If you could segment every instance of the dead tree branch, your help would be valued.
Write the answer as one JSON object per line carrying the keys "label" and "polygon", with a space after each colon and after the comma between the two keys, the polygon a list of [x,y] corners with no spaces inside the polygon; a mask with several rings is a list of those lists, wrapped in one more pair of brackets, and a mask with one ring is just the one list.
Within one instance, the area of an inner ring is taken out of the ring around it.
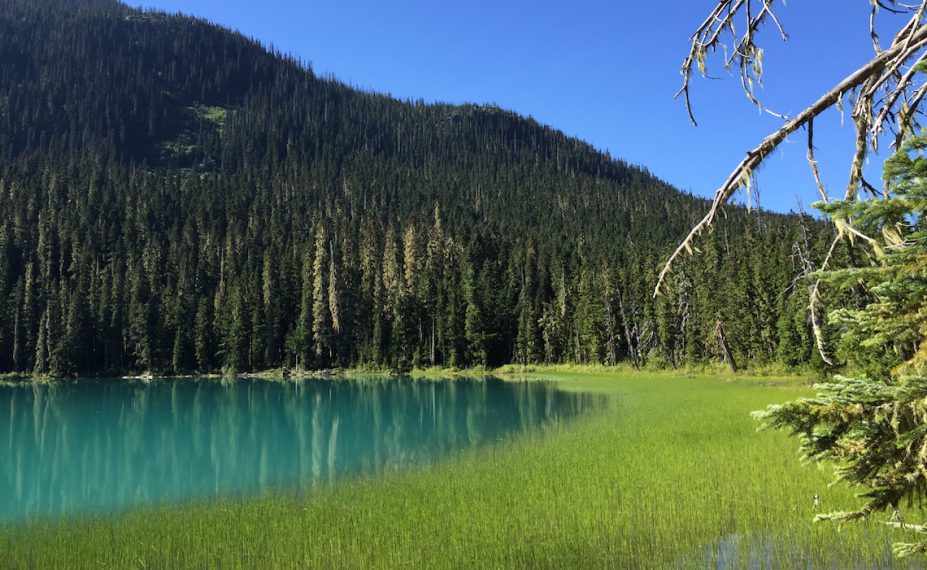
{"label": "dead tree branch", "polygon": [[[893,13],[910,13],[911,17],[895,36],[890,46],[882,51],[873,25],[871,30],[876,55],[750,151],[716,192],[709,211],[694,227],[668,259],[657,280],[654,296],[658,296],[668,275],[684,252],[692,253],[695,239],[714,224],[722,208],[740,188],[750,188],[753,174],[789,135],[804,127],[809,129],[809,160],[821,197],[827,200],[813,154],[813,120],[829,109],[842,106],[844,97],[855,96],[852,115],[856,128],[856,149],[853,156],[846,199],[855,199],[861,188],[872,189],[861,175],[868,150],[878,151],[878,137],[888,129],[895,133],[895,146],[913,130],[918,106],[927,92],[927,85],[914,85],[917,64],[927,59],[927,26],[924,21],[927,10],[927,0],[911,7],[892,0],[874,0],[877,7]],[[774,0],[719,0],[718,4],[692,37],[690,52],[682,67],[683,85],[677,95],[684,95],[691,120],[695,123],[690,100],[690,83],[694,66],[703,76],[707,74],[706,62],[708,54],[722,47],[725,37],[733,42],[735,52],[724,60],[727,68],[736,63],[747,98],[763,110],[752,88],[762,82],[762,49],[755,44],[757,30],[765,23],[772,22],[783,39],[788,38],[773,11]],[[735,22],[744,21],[744,33],[737,33]],[[852,227],[840,229],[852,233]]]}

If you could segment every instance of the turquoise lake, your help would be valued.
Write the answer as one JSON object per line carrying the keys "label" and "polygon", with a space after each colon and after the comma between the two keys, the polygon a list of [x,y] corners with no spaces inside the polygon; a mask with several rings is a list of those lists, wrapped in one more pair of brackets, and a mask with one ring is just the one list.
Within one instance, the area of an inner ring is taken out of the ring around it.
{"label": "turquoise lake", "polygon": [[560,391],[550,384],[537,382],[509,383],[493,379],[430,381],[390,379],[363,382],[323,380],[280,381],[185,379],[152,381],[96,380],[0,386],[0,521],[13,522],[66,514],[107,513],[138,505],[252,495],[270,491],[298,491],[345,476],[376,473],[434,461],[464,448],[489,443],[573,417],[602,403],[599,397]]}

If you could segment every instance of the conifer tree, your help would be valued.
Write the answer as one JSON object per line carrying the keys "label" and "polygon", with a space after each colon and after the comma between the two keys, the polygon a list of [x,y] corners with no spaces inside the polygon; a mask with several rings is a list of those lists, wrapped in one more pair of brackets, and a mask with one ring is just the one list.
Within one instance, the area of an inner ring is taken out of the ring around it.
{"label": "conifer tree", "polygon": [[194,322],[194,344],[197,370],[202,371],[211,371],[214,367],[214,356],[216,350],[213,337],[211,324],[213,320],[211,309],[211,305],[206,298],[202,298],[198,304]]}
{"label": "conifer tree", "polygon": [[[894,510],[891,524],[924,534],[927,527],[902,524],[899,511],[904,500],[919,504],[927,488],[927,276],[927,228],[924,217],[927,207],[927,136],[914,139],[884,165],[889,195],[862,201],[839,201],[818,205],[860,250],[862,264],[831,268],[821,273],[821,278],[842,290],[863,285],[868,292],[862,306],[832,310],[829,320],[841,329],[841,339],[851,370],[817,386],[818,395],[771,407],[756,414],[768,427],[789,429],[800,436],[802,452],[811,461],[836,463],[836,478],[860,488],[867,502],[857,510],[820,515],[819,519],[848,520],[863,518],[888,509]],[[927,538],[896,545],[897,554],[927,553]]]}
{"label": "conifer tree", "polygon": [[300,302],[294,337],[294,364],[309,367],[314,358],[310,358],[312,342],[313,318],[313,289],[314,285],[312,255],[309,246],[307,245],[301,261],[300,294]]}
{"label": "conifer tree", "polygon": [[327,256],[327,235],[323,225],[319,225],[316,232],[313,265],[312,305],[312,337],[314,345],[314,353],[317,361],[321,364],[328,362],[332,355],[331,346],[331,328],[332,318],[330,310],[329,295],[326,285],[326,277],[325,273]]}

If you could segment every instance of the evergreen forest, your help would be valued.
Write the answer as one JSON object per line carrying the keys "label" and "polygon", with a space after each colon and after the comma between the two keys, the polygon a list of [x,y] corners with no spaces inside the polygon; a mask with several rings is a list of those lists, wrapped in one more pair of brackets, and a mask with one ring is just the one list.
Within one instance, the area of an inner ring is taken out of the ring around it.
{"label": "evergreen forest", "polygon": [[58,376],[121,373],[247,372],[280,367],[314,369],[361,366],[402,371],[414,367],[495,367],[503,364],[566,363],[673,367],[712,362],[819,366],[808,313],[808,268],[824,257],[834,229],[805,215],[783,215],[735,207],[675,270],[660,297],[651,296],[658,268],[707,208],[707,202],[670,186],[652,174],[526,117],[489,105],[428,104],[367,92],[314,73],[310,65],[224,28],[194,18],[131,9],[112,0],[0,0],[0,371]]}

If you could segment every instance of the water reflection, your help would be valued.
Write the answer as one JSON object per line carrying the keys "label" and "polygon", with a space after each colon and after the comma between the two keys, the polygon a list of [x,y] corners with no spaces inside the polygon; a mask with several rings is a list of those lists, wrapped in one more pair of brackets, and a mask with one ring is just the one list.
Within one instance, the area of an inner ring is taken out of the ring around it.
{"label": "water reflection", "polygon": [[30,517],[119,508],[136,504],[251,493],[263,490],[318,484],[346,474],[381,471],[442,457],[455,450],[482,443],[576,415],[602,403],[599,397],[561,392],[544,383],[506,383],[495,380],[463,380],[428,382],[393,379],[362,383],[320,380],[288,382],[189,380],[146,383],[98,380],[0,388],[0,433],[7,432],[0,467],[0,520],[19,520]]}

